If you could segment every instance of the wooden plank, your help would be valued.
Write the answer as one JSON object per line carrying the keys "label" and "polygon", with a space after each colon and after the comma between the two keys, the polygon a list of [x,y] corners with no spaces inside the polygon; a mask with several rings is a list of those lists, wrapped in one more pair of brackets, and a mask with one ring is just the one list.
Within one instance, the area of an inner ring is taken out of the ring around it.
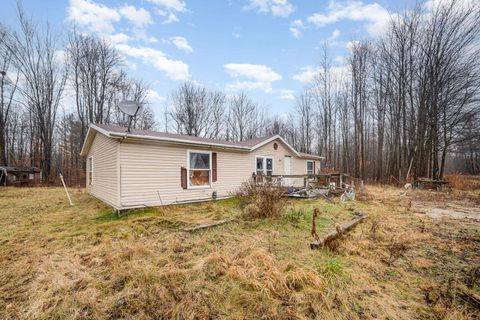
{"label": "wooden plank", "polygon": [[70,206],[73,206],[73,204],[68,191],[63,178],[62,174],[60,172],[59,178],[60,176],[61,181],[66,193],[68,200],[70,204]]}

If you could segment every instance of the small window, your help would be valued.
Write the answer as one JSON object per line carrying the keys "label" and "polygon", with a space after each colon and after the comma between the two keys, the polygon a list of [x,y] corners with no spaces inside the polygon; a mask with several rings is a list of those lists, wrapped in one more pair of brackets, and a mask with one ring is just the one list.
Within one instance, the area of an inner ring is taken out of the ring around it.
{"label": "small window", "polygon": [[274,150],[277,150],[278,149],[278,145],[279,144],[275,143],[273,145]]}
{"label": "small window", "polygon": [[207,152],[189,152],[188,156],[189,164],[189,186],[193,187],[206,186],[210,186],[211,176],[211,153]]}
{"label": "small window", "polygon": [[256,167],[257,175],[265,174],[264,173],[264,169],[263,158],[261,157],[257,157],[256,160]]}
{"label": "small window", "polygon": [[314,163],[314,161],[308,160],[306,162],[306,168],[307,174],[311,175],[315,174]]}
{"label": "small window", "polygon": [[258,156],[260,157],[256,157],[256,171],[257,175],[265,175],[269,176],[273,175],[273,158],[271,157],[264,157]]}
{"label": "small window", "polygon": [[89,185],[93,185],[93,157],[89,157],[88,160],[87,165],[87,169],[88,183]]}
{"label": "small window", "polygon": [[34,175],[35,174],[31,173],[29,175],[29,180],[34,180]]}

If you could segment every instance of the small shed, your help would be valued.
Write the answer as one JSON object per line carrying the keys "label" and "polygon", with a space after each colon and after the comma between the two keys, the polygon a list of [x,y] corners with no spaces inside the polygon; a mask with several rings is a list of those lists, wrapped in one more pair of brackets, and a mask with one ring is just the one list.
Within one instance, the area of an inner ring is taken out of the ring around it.
{"label": "small shed", "polygon": [[4,166],[0,166],[0,186],[19,186],[17,187],[26,186],[32,186],[41,183],[41,170],[35,167],[20,167]]}

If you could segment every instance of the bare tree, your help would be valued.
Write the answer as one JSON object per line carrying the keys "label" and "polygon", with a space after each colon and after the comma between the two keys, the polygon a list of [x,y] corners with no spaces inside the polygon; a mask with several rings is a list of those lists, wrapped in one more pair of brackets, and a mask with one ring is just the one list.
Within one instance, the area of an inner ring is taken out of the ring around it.
{"label": "bare tree", "polygon": [[7,156],[7,151],[6,130],[9,119],[10,112],[16,91],[18,82],[18,72],[14,72],[14,80],[10,80],[9,74],[12,55],[5,43],[8,35],[7,31],[4,27],[0,26],[0,165],[8,165]]}
{"label": "bare tree", "polygon": [[35,125],[38,129],[42,153],[41,167],[46,177],[50,177],[52,155],[54,144],[54,134],[57,112],[62,96],[67,76],[67,67],[59,58],[59,38],[53,32],[48,24],[42,27],[29,20],[19,5],[18,10],[18,17],[20,28],[19,32],[10,32],[7,37],[6,46],[11,55],[12,63],[20,73],[22,82],[22,88],[21,92],[24,100],[24,104],[31,112]]}
{"label": "bare tree", "polygon": [[172,109],[170,112],[170,116],[176,126],[176,130],[181,133],[193,136],[210,137],[219,137],[222,127],[223,122],[225,97],[223,93],[208,90],[207,88],[197,85],[191,82],[184,82],[172,95]]}
{"label": "bare tree", "polygon": [[82,130],[81,134],[83,138],[86,136],[86,131],[90,123],[108,123],[112,112],[112,107],[109,101],[122,84],[124,77],[120,70],[121,58],[119,54],[108,42],[90,35],[82,35],[74,31],[70,36],[66,52],[67,61],[70,67],[70,83],[75,93],[75,99],[78,117],[82,126]]}
{"label": "bare tree", "polygon": [[246,92],[242,92],[231,97],[230,100],[228,114],[228,124],[226,136],[228,140],[237,141],[241,141],[249,139],[265,134],[266,130],[266,118],[263,110],[247,96]]}

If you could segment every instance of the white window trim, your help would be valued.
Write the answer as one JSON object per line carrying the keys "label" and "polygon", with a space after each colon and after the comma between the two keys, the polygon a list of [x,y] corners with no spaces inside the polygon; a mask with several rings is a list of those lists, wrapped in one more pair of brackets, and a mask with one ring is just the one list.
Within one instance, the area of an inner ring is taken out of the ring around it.
{"label": "white window trim", "polygon": [[[90,160],[87,162],[88,178],[89,186],[93,186],[94,180],[94,160],[93,156],[91,156],[87,159]],[[91,171],[91,175],[90,174]],[[91,178],[89,177],[91,176]]]}
{"label": "white window trim", "polygon": [[[188,149],[187,152],[187,189],[208,189],[212,188],[212,152],[210,151],[202,150]],[[195,186],[191,186],[190,183],[190,153],[195,153],[208,154],[209,156],[209,169],[210,173],[209,174],[209,184],[207,185]]]}
{"label": "white window trim", "polygon": [[266,159],[271,159],[272,161],[272,176],[274,173],[275,164],[274,161],[274,157],[272,156],[255,156],[254,169],[255,174],[257,174],[258,169],[257,168],[257,160],[258,158],[262,158],[263,164],[263,174],[266,175],[267,175],[266,163]]}
{"label": "white window trim", "polygon": [[311,174],[315,174],[315,161],[313,160],[306,160],[306,174],[310,174],[308,172],[308,163],[311,162],[312,164],[313,173]]}

